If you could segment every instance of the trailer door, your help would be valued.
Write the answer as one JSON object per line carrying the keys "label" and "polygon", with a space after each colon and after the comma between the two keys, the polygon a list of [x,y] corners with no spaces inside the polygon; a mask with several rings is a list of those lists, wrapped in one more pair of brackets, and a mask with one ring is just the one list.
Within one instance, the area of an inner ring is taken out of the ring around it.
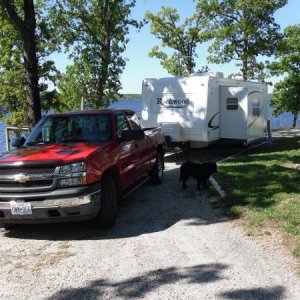
{"label": "trailer door", "polygon": [[220,138],[233,139],[247,140],[247,88],[239,87],[235,87],[221,86],[220,89]]}
{"label": "trailer door", "polygon": [[264,93],[260,91],[253,91],[249,93],[248,98],[248,140],[251,141],[260,138],[264,137],[264,128],[266,116],[265,117],[265,112],[266,112],[263,99],[264,99]]}

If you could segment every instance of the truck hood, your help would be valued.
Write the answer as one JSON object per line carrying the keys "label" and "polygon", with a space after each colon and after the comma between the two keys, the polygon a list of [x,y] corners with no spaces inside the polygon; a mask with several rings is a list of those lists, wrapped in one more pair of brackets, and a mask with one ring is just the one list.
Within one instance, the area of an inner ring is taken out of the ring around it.
{"label": "truck hood", "polygon": [[40,146],[32,146],[15,150],[1,154],[0,155],[0,166],[4,164],[22,165],[25,164],[65,164],[70,163],[76,161],[85,161],[89,155],[96,151],[102,150],[105,144],[93,143],[68,143],[64,144],[55,144]]}

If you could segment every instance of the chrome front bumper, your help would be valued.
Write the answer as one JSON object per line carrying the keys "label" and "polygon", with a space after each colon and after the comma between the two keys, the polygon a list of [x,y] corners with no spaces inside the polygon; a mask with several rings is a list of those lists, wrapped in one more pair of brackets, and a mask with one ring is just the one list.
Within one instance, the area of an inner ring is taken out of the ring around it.
{"label": "chrome front bumper", "polygon": [[[63,197],[61,191],[55,193],[55,191],[47,195],[39,195],[40,197],[35,199],[27,195],[22,197],[10,197],[10,199],[4,199],[0,197],[0,223],[7,224],[54,223],[63,222],[71,222],[85,220],[94,218],[99,211],[101,205],[100,196],[101,191],[100,189],[100,185],[95,185],[86,189],[78,188],[78,193],[74,193],[75,189],[66,189]],[[12,203],[30,203],[32,213],[30,214],[16,215],[12,213],[11,207]]]}

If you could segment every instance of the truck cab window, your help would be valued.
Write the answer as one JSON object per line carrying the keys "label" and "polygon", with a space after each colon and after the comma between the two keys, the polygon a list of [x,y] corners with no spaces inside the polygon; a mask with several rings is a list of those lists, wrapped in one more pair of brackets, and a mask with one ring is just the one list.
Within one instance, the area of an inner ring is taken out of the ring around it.
{"label": "truck cab window", "polygon": [[131,125],[132,129],[137,130],[142,130],[141,124],[140,123],[136,115],[132,115],[129,119],[129,121]]}
{"label": "truck cab window", "polygon": [[124,130],[129,130],[130,128],[126,118],[124,114],[118,114],[116,117],[117,134],[120,139],[121,135],[121,132]]}
{"label": "truck cab window", "polygon": [[135,130],[142,130],[142,127],[138,118],[135,113],[131,112],[129,113],[127,113],[126,116],[130,124],[132,129]]}

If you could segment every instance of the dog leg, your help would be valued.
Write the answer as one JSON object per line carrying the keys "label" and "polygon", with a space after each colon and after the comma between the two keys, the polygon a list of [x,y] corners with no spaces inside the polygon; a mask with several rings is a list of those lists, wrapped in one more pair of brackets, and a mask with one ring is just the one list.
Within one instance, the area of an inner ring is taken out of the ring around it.
{"label": "dog leg", "polygon": [[182,190],[185,190],[187,186],[186,183],[186,179],[182,179]]}
{"label": "dog leg", "polygon": [[201,181],[198,177],[197,182],[197,188],[200,192],[201,188]]}

